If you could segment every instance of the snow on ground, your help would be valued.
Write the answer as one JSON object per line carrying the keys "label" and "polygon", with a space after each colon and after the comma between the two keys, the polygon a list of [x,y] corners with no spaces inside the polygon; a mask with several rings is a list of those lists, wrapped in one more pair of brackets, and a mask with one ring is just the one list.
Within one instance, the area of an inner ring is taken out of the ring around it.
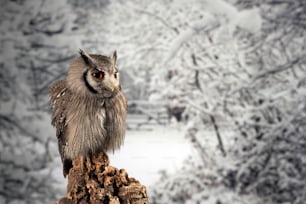
{"label": "snow on ground", "polygon": [[176,127],[168,126],[162,126],[156,125],[152,131],[127,131],[124,146],[113,154],[109,154],[110,158],[110,165],[114,166],[117,168],[122,168],[126,169],[130,177],[134,177],[140,181],[144,185],[148,186],[158,181],[160,170],[165,170],[170,173],[177,171],[181,166],[183,162],[191,152],[191,147],[189,142],[184,137],[183,131]]}
{"label": "snow on ground", "polygon": [[[144,130],[128,130],[126,133],[125,142],[123,146],[113,154],[109,152],[110,161],[110,165],[120,169],[122,168],[126,169],[130,177],[134,177],[142,183],[147,186],[151,185],[159,180],[159,173],[161,170],[165,170],[170,173],[174,173],[175,171],[179,170],[183,162],[191,152],[191,147],[189,142],[184,137],[184,132],[177,127],[154,125],[152,131]],[[63,176],[62,171],[62,166],[60,157],[55,159],[53,166],[55,166],[52,172],[53,177],[56,181],[54,185],[59,189],[63,189],[64,193],[66,186],[66,180]]]}
{"label": "snow on ground", "polygon": [[[182,166],[184,160],[194,152],[189,141],[184,136],[184,130],[178,125],[166,125],[164,126],[155,124],[150,126],[149,130],[127,130],[124,144],[120,150],[115,151],[115,153],[109,153],[110,161],[110,165],[120,169],[122,168],[126,169],[130,177],[133,177],[139,180],[144,185],[149,186],[157,182],[160,176],[160,172],[164,170],[171,174],[179,170]],[[66,188],[66,181],[62,175],[62,166],[60,157],[55,159],[53,166],[57,166],[53,170],[53,176],[56,180],[56,186]],[[207,130],[208,134],[210,132],[211,137],[207,137],[203,140],[206,145],[205,147],[216,154],[220,154],[219,150],[216,148],[217,144],[217,140],[212,131]],[[232,145],[226,137],[224,143],[225,147]],[[228,134],[223,134],[224,136]]]}

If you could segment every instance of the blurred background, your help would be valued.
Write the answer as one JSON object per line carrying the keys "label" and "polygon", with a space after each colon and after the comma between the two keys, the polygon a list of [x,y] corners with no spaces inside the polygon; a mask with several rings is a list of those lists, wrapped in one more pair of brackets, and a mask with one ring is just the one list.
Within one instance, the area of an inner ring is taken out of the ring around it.
{"label": "blurred background", "polygon": [[110,156],[112,166],[125,168],[131,177],[137,178],[141,183],[146,185],[151,203],[198,203],[217,204],[230,203],[237,204],[288,203],[301,204],[306,202],[306,97],[306,0],[180,0],[156,1],[142,0],[127,1],[93,0],[63,0],[59,1],[35,0],[1,0],[0,19],[0,204],[53,203],[59,198],[65,195],[66,181],[62,175],[62,167],[57,148],[55,129],[51,126],[48,88],[54,81],[64,78],[70,61],[78,55],[79,47],[90,53],[110,54],[115,48],[118,53],[118,66],[121,73],[124,92],[127,96],[129,108],[127,133],[124,147]]}

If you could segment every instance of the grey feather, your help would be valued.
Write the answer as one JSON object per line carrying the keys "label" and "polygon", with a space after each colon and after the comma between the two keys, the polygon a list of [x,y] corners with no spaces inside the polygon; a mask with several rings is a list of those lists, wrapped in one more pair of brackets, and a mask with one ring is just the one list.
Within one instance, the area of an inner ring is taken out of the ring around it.
{"label": "grey feather", "polygon": [[[119,78],[116,74],[117,70],[114,60],[110,57],[99,55],[89,55],[94,64],[86,62],[82,56],[74,60],[69,67],[68,73],[66,79],[57,82],[51,86],[50,91],[52,111],[52,125],[56,126],[57,132],[56,134],[58,139],[59,150],[64,166],[64,176],[68,174],[70,166],[64,162],[71,161],[74,157],[81,156],[86,156],[101,151],[107,152],[116,150],[123,144],[125,135],[127,106],[126,99],[121,89]],[[96,74],[104,74],[104,79],[98,78]]]}

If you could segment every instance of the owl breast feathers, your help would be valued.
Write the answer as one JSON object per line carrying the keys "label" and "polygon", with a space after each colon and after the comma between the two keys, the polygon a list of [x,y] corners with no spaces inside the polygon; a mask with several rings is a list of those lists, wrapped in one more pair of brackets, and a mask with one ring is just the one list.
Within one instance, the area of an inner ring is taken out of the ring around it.
{"label": "owl breast feathers", "polygon": [[113,151],[121,146],[124,141],[126,122],[127,104],[126,99],[121,89],[119,73],[116,64],[117,55],[115,51],[110,57],[99,55],[90,55],[81,50],[80,53],[81,56],[74,60],[69,67],[66,79],[55,82],[50,89],[52,112],[52,125],[56,127],[56,133],[58,140],[58,146],[63,164],[64,177],[67,175],[71,166],[71,161],[74,157],[81,156],[85,156],[102,151]]}

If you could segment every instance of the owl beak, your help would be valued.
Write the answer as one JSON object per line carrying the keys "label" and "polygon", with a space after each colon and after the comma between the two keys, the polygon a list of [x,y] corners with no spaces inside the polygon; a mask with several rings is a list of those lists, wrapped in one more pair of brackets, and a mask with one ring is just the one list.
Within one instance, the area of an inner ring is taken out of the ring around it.
{"label": "owl beak", "polygon": [[111,87],[110,88],[111,92],[113,92],[115,88],[113,86]]}
{"label": "owl beak", "polygon": [[108,90],[112,92],[115,90],[115,86],[112,82],[108,80],[109,81],[105,81],[105,85]]}

